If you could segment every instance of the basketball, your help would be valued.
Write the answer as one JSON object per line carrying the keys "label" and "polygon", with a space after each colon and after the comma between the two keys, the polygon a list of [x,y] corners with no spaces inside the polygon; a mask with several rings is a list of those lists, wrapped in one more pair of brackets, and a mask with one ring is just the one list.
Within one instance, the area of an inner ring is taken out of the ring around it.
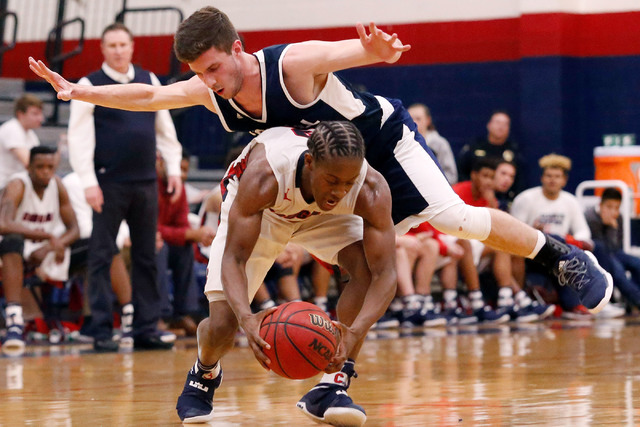
{"label": "basketball", "polygon": [[260,327],[260,335],[271,347],[271,349],[262,349],[271,361],[270,369],[280,376],[291,379],[303,379],[310,378],[326,368],[335,353],[337,345],[337,330],[326,313],[313,304],[305,302],[289,302],[278,307],[276,311],[265,317]]}

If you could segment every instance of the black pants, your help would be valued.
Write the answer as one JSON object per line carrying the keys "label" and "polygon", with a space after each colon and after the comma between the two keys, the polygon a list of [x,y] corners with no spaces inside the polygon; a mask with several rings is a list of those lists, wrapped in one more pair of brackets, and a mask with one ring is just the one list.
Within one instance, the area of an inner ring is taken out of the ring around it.
{"label": "black pants", "polygon": [[93,212],[93,227],[89,245],[88,263],[89,271],[89,286],[88,293],[92,316],[92,322],[88,332],[98,340],[109,339],[112,332],[113,308],[113,296],[110,277],[110,269],[113,257],[117,254],[116,238],[122,219],[126,220],[130,229],[132,270],[131,272],[132,296],[135,312],[132,335],[137,336],[154,333],[160,316],[160,297],[156,280],[157,274],[155,258],[155,239],[157,227],[158,198],[156,181],[143,182],[100,183],[104,199],[102,213]]}
{"label": "black pants", "polygon": [[[165,243],[157,255],[158,277],[158,283],[161,294],[162,303],[161,307],[168,312],[171,317],[178,318],[197,311],[197,293],[193,274],[194,258],[193,245],[190,243],[180,246]],[[169,278],[173,285],[173,299],[172,308],[169,301]],[[171,275],[167,274],[170,269]]]}

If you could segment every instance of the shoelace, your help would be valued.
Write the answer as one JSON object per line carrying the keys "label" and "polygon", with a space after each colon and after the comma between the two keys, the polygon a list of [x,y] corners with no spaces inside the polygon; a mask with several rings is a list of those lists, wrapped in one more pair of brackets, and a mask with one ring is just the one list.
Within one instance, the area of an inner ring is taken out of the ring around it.
{"label": "shoelace", "polygon": [[586,264],[575,258],[572,259],[567,261],[561,261],[558,268],[558,280],[560,285],[564,286],[568,285],[579,291],[588,280],[586,276],[587,268]]}

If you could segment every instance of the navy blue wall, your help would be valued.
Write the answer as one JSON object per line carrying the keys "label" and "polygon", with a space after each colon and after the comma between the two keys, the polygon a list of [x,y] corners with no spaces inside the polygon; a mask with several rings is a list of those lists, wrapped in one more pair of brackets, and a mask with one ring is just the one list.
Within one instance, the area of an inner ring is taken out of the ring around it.
{"label": "navy blue wall", "polygon": [[[512,135],[520,144],[529,163],[526,173],[528,185],[539,184],[538,158],[551,152],[567,155],[575,162],[568,189],[572,192],[580,181],[594,178],[593,147],[602,144],[602,135],[608,133],[640,133],[640,57],[567,58],[559,57],[524,58],[518,61],[414,66],[374,67],[347,70],[340,73],[352,82],[361,85],[373,93],[402,99],[406,106],[417,101],[429,105],[440,133],[448,139],[455,154],[470,139],[486,133],[486,122],[494,109],[506,109],[512,113]],[[200,155],[201,167],[219,168],[231,138],[222,128],[218,120],[203,108],[187,110],[177,121],[181,141],[195,154]]]}

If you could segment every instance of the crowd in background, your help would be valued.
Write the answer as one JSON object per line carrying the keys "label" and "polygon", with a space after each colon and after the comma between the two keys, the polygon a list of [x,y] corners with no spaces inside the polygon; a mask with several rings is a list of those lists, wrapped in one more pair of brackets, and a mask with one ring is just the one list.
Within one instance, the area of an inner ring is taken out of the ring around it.
{"label": "crowd in background", "polygon": [[[187,184],[190,154],[180,146],[169,113],[124,112],[72,101],[68,134],[69,156],[73,172],[59,179],[54,174],[61,152],[41,148],[34,130],[43,123],[42,102],[30,93],[16,100],[15,117],[0,126],[0,245],[5,321],[3,350],[24,350],[25,339],[58,342],[62,339],[92,342],[96,351],[116,351],[122,347],[171,349],[177,335],[195,336],[199,319],[207,316],[208,304],[202,293],[209,246],[215,236],[221,200],[219,185],[212,185],[210,191],[195,191]],[[564,191],[571,168],[571,158],[551,153],[539,159],[541,185],[529,188],[524,180],[526,163],[516,142],[511,139],[511,119],[507,111],[497,109],[489,118],[485,132],[454,154],[446,138],[438,133],[429,107],[416,103],[407,108],[453,189],[468,205],[501,209],[530,225],[578,247],[592,251],[605,269],[611,272],[625,306],[610,304],[599,316],[617,317],[640,305],[640,259],[622,251],[620,210],[622,197],[618,189],[605,189],[599,204],[586,210],[571,193]],[[526,259],[489,249],[478,241],[449,237],[425,223],[396,239],[398,281],[397,296],[375,327],[426,327],[480,323],[531,322],[555,316],[571,319],[592,319],[573,291]],[[335,302],[348,275],[338,267],[322,264],[301,248],[291,243],[276,261],[254,301],[255,310],[263,310],[285,301],[309,300],[334,316]],[[127,28],[118,24],[106,28],[102,36],[103,66],[79,82],[94,85],[134,82],[160,84],[153,74],[132,65],[133,39]]]}

